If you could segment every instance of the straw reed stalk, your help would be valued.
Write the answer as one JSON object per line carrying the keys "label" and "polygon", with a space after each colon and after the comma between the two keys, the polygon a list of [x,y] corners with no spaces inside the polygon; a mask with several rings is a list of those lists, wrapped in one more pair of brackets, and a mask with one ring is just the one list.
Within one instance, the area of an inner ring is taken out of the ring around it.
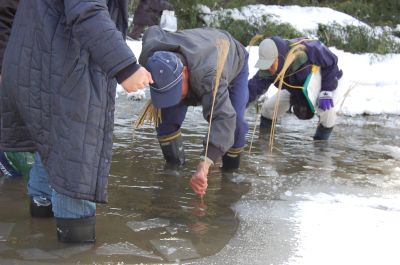
{"label": "straw reed stalk", "polygon": [[133,127],[136,129],[140,127],[142,125],[147,121],[151,124],[152,122],[157,128],[161,121],[161,109],[155,108],[153,104],[152,103],[151,99],[150,99],[146,101],[146,102],[143,106],[138,116],[138,119],[134,122]]}
{"label": "straw reed stalk", "polygon": [[275,103],[273,115],[272,120],[270,136],[269,141],[269,145],[270,151],[271,153],[273,149],[273,145],[275,134],[276,123],[279,104],[280,98],[280,92],[282,88],[284,81],[285,76],[287,71],[290,66],[294,61],[299,53],[303,52],[305,50],[305,46],[302,44],[297,44],[292,47],[287,54],[282,69],[278,74],[275,80],[274,79],[274,84],[278,81],[279,81],[278,86],[277,98]]}
{"label": "straw reed stalk", "polygon": [[207,138],[205,149],[205,153],[204,158],[206,162],[207,157],[211,127],[212,123],[215,100],[219,85],[221,76],[222,74],[225,63],[229,49],[229,43],[227,40],[223,39],[218,39],[216,43],[217,53],[217,58],[216,73],[214,86],[213,91],[213,99],[209,120],[209,124]]}

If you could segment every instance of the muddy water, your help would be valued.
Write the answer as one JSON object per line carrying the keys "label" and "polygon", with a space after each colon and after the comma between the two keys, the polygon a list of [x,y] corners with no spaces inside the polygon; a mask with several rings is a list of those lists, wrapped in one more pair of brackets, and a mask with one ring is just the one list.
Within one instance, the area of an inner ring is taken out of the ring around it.
{"label": "muddy water", "polygon": [[[400,220],[400,171],[399,116],[340,117],[330,143],[316,143],[311,140],[318,120],[300,121],[289,115],[280,120],[276,129],[275,148],[271,154],[268,150],[268,139],[255,133],[252,154],[244,154],[241,170],[237,172],[223,172],[217,167],[212,169],[209,176],[209,188],[203,201],[193,194],[187,183],[198,161],[207,127],[198,108],[190,108],[183,128],[187,164],[181,169],[166,168],[153,128],[147,124],[135,132],[132,128],[132,122],[143,102],[128,102],[123,96],[117,99],[113,161],[109,181],[109,204],[98,205],[96,230],[97,240],[94,245],[72,245],[57,243],[54,219],[41,220],[29,218],[28,199],[23,181],[0,178],[0,264],[157,264],[180,263],[205,264],[314,264],[311,258],[313,251],[322,239],[314,235],[315,230],[321,235],[335,228],[328,220],[347,218],[363,207],[380,210],[368,212],[362,218],[355,215],[349,225],[355,228],[362,224],[372,228],[387,241],[400,239],[400,230],[389,220]],[[400,260],[400,256],[383,244],[372,245],[372,249],[379,254],[377,261],[385,261],[379,255],[389,259],[385,264]],[[330,264],[329,260],[343,263],[358,255],[355,248],[353,254],[342,260],[329,259],[330,252],[315,264]],[[251,107],[247,114],[251,130],[254,125],[255,111]],[[330,214],[325,211],[333,205],[339,207],[331,209],[337,215],[326,220],[321,218]],[[360,245],[362,238],[356,234],[346,239]],[[376,229],[382,226],[389,227],[390,233]],[[313,223],[307,224],[308,217],[315,215]],[[313,233],[306,229],[308,225],[314,226]],[[342,226],[338,230],[351,236]],[[331,236],[330,242],[335,242],[335,236]],[[350,212],[341,212],[347,207]]]}

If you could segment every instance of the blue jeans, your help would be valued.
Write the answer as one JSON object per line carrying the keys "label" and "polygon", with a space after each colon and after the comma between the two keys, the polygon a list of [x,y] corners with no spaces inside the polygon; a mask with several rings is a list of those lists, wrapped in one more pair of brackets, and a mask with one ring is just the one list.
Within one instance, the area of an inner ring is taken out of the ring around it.
{"label": "blue jeans", "polygon": [[240,72],[236,77],[229,85],[229,97],[231,101],[232,105],[235,110],[236,114],[236,125],[234,141],[232,148],[242,148],[246,143],[246,139],[245,137],[248,131],[248,124],[245,118],[246,105],[249,99],[248,79],[249,73],[248,61],[249,55],[247,52],[246,54],[243,67]]}
{"label": "blue jeans", "polygon": [[96,204],[93,202],[87,200],[77,199],[67,196],[57,192],[53,189],[51,187],[48,180],[48,174],[41,161],[39,154],[36,152],[34,155],[34,164],[33,164],[29,174],[28,189],[28,194],[32,197],[36,198],[40,201],[46,200],[51,201],[53,213],[56,218],[67,218],[76,219],[95,216],[96,208]]}

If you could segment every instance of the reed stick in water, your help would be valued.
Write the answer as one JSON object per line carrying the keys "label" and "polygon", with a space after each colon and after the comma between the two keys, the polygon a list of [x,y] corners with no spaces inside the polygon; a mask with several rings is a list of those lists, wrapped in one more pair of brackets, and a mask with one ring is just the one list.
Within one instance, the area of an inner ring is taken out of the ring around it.
{"label": "reed stick in water", "polygon": [[229,49],[229,43],[227,40],[223,39],[218,39],[216,43],[217,53],[217,58],[216,73],[214,86],[213,91],[213,99],[209,120],[209,124],[207,138],[205,149],[205,154],[204,158],[206,162],[207,157],[208,149],[210,134],[214,108],[216,95],[217,93],[221,77],[225,63]]}

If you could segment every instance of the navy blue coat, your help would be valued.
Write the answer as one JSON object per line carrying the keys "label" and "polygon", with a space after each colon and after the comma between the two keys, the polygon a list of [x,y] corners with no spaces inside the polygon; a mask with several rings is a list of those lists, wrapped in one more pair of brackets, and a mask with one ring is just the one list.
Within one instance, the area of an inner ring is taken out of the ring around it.
{"label": "navy blue coat", "polygon": [[0,72],[1,74],[2,64],[4,53],[9,36],[11,32],[11,28],[16,11],[18,4],[19,0],[0,0]]}
{"label": "navy blue coat", "polygon": [[106,202],[108,177],[111,159],[116,87],[115,76],[129,66],[136,65],[136,59],[124,39],[127,27],[127,0],[93,0],[89,1],[75,0],[27,0],[20,1],[4,56],[2,75],[2,88],[0,92],[1,107],[0,111],[1,123],[0,149],[6,151],[38,151],[48,171],[50,184],[56,191],[75,198]]}
{"label": "navy blue coat", "polygon": [[[306,40],[301,43],[306,47],[305,51],[306,55],[301,65],[297,65],[296,70],[289,68],[283,81],[291,86],[303,86],[307,77],[311,72],[312,64],[316,65],[320,67],[321,75],[321,91],[332,91],[336,89],[342,73],[337,64],[338,60],[337,56],[332,52],[318,40]],[[271,38],[275,43],[278,49],[279,57],[278,69],[275,75],[271,75],[265,70],[259,70],[249,81],[249,103],[253,101],[260,95],[266,92],[271,84],[273,83],[277,75],[281,70],[284,64],[286,56],[290,49],[291,49],[290,44],[297,42],[300,39],[288,40],[275,36]],[[301,90],[296,88],[291,88],[283,83],[282,88],[288,90],[291,94],[291,104],[308,104]]]}

